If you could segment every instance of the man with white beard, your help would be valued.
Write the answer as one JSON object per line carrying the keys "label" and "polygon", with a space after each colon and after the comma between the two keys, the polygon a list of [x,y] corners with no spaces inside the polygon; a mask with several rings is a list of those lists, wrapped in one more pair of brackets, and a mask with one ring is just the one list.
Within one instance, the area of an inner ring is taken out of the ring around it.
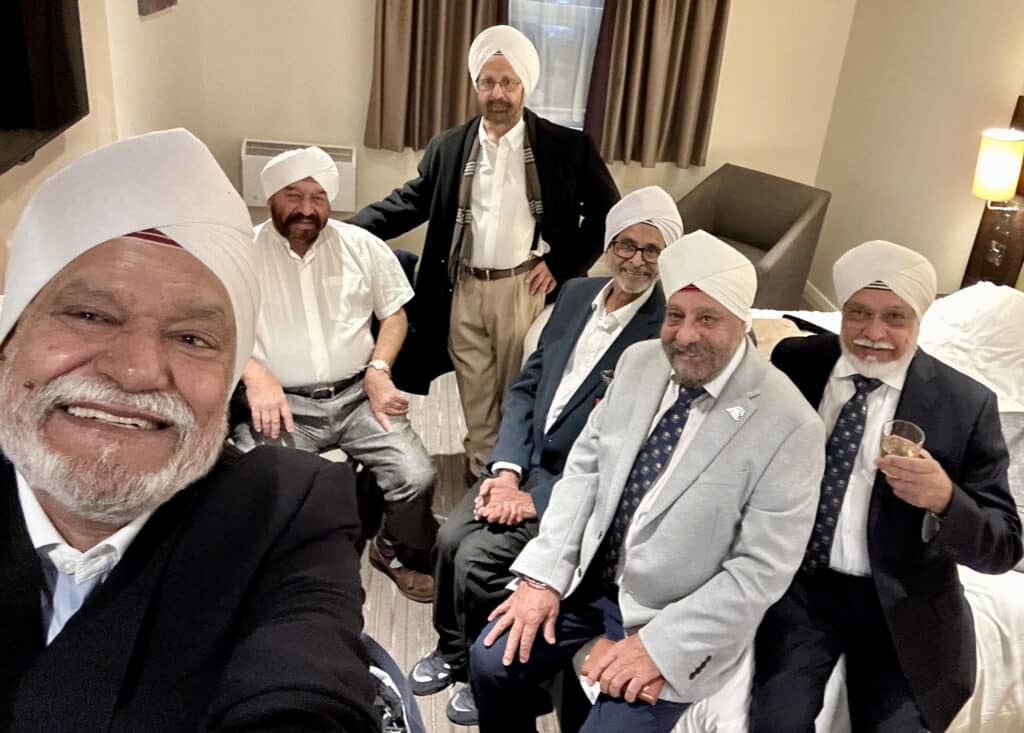
{"label": "man with white beard", "polygon": [[244,457],[222,458],[228,396],[252,350],[254,322],[259,295],[247,209],[204,145],[183,129],[127,139],[83,157],[45,182],[27,206],[13,235],[0,320],[0,446],[7,461],[0,470],[0,616],[5,640],[0,668],[0,728],[14,731],[271,729],[365,730],[373,726],[371,682],[359,640],[361,591],[353,542],[358,530],[352,475],[344,468],[295,451],[261,448]]}
{"label": "man with white beard", "polygon": [[[957,562],[987,574],[1009,571],[1022,556],[1021,527],[1007,483],[1008,454],[1000,427],[995,395],[987,388],[916,348],[920,318],[936,296],[936,272],[920,254],[890,242],[871,241],[854,248],[836,261],[833,274],[842,313],[841,334],[783,340],[773,352],[772,362],[788,375],[817,410],[830,434],[826,449],[826,470],[814,527],[802,565],[786,595],[767,612],[756,639],[750,730],[754,732],[813,731],[827,680],[840,654],[846,654],[846,674],[853,731],[943,731],[970,695],[975,682],[975,643],[972,617],[957,576]],[[894,419],[911,421],[924,430],[925,446],[918,457],[879,456],[884,423]]]}

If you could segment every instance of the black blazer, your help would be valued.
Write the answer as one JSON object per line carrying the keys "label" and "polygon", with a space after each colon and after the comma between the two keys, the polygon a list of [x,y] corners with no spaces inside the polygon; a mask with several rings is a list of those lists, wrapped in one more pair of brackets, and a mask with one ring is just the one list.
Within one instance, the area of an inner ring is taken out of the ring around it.
{"label": "black blazer", "polygon": [[[926,447],[954,482],[953,498],[939,531],[929,543],[920,539],[925,511],[897,499],[881,472],[877,474],[869,507],[867,539],[874,583],[904,673],[920,710],[931,730],[945,730],[973,691],[976,669],[973,619],[956,572],[957,562],[984,573],[1001,573],[1012,569],[1022,555],[1021,524],[1007,484],[1008,454],[999,421],[995,395],[981,384],[919,350],[911,362],[895,416],[919,424],[926,434]],[[772,354],[772,362],[789,376],[813,406],[817,407],[841,348],[835,334],[782,340]]]}
{"label": "black blazer", "polygon": [[4,628],[0,669],[0,729],[16,731],[85,731],[308,730],[361,731],[380,730],[372,711],[373,691],[360,638],[362,593],[353,541],[359,530],[351,470],[298,451],[260,447],[229,465],[223,460],[208,476],[179,493],[154,513],[111,573],[47,648],[40,610],[41,568],[22,516],[12,467],[4,461],[0,470],[0,627]]}
{"label": "black blazer", "polygon": [[601,378],[601,371],[613,369],[625,348],[631,344],[657,336],[664,316],[665,298],[659,285],[610,346],[572,396],[549,431],[544,430],[547,413],[563,376],[565,367],[581,333],[591,314],[590,304],[610,278],[571,279],[564,286],[534,352],[528,359],[517,381],[510,389],[502,405],[502,419],[496,444],[489,462],[504,461],[515,463],[524,469],[524,482],[529,488],[539,517],[548,505],[552,486],[561,475],[569,451],[582,430],[597,400],[604,395],[607,385]]}
{"label": "black blazer", "polygon": [[[453,286],[448,277],[447,266],[458,203],[459,184],[482,118],[477,117],[467,123],[440,133],[429,142],[418,167],[418,176],[375,203],[365,207],[348,220],[387,241],[429,221],[415,287],[416,296],[406,307],[411,324],[403,352],[395,367],[395,381],[405,390],[426,394],[431,379],[453,369],[446,349]],[[559,285],[572,277],[584,275],[603,250],[603,235],[606,212],[620,199],[617,187],[591,139],[583,133],[545,120],[527,109],[523,111],[527,135],[535,157],[544,212],[541,236],[552,248],[544,259]]]}

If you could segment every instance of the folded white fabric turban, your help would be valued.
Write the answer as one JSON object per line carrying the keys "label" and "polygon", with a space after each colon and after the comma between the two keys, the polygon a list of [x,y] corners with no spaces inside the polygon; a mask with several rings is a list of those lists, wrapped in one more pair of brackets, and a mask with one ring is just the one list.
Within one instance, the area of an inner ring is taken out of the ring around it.
{"label": "folded white fabric turban", "polygon": [[749,331],[752,322],[750,311],[757,289],[757,281],[754,266],[746,257],[728,244],[703,230],[699,230],[685,235],[667,248],[659,259],[660,276],[666,299],[685,287],[693,286],[710,296],[743,321]]}
{"label": "folded white fabric turban", "polygon": [[891,290],[911,307],[919,318],[933,302],[937,288],[937,280],[934,268],[924,256],[905,247],[887,241],[875,240],[861,244],[848,251],[835,262],[833,269],[833,279],[840,307],[856,292],[864,288],[879,288]]}
{"label": "folded white fabric turban", "polygon": [[309,177],[316,181],[324,190],[331,201],[337,196],[340,186],[338,169],[332,158],[320,148],[313,146],[283,152],[269,160],[261,172],[261,181],[265,195],[268,200],[276,193],[287,186]]}
{"label": "folded white fabric turban", "polygon": [[236,328],[235,380],[252,353],[256,313],[259,306],[259,290],[251,221],[247,208],[205,145],[183,128],[131,137],[85,155],[44,182],[24,209],[11,240],[3,303],[0,313],[0,343],[6,338],[29,303],[54,276],[83,253],[106,241],[154,228],[200,260],[223,284],[231,300]]}
{"label": "folded white fabric turban", "polygon": [[684,234],[683,224],[676,203],[665,190],[657,186],[649,186],[634,191],[626,195],[610,209],[606,217],[604,243],[606,249],[614,238],[625,229],[637,223],[645,223],[656,227],[662,235],[666,244],[672,244]]}
{"label": "folded white fabric turban", "polygon": [[540,73],[540,60],[536,49],[532,43],[522,32],[508,25],[496,25],[483,30],[473,41],[468,56],[468,68],[472,81],[476,81],[483,66],[492,55],[499,53],[505,56],[524,85],[524,97],[528,96],[536,87]]}

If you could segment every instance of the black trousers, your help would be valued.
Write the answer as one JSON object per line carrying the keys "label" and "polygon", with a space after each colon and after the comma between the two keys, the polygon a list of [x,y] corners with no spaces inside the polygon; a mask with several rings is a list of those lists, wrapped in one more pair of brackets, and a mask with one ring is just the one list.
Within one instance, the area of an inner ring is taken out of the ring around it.
{"label": "black trousers", "polygon": [[[454,509],[439,530],[433,553],[434,567],[434,588],[433,621],[439,636],[438,648],[447,663],[452,666],[452,677],[457,681],[468,682],[468,663],[470,646],[487,623],[487,615],[511,593],[505,588],[514,578],[509,568],[527,542],[537,535],[539,521],[533,520],[514,527],[491,524],[473,519],[473,508],[482,480],[478,480]],[[529,478],[522,488],[529,490]]]}
{"label": "black trousers", "polygon": [[749,728],[751,733],[814,733],[814,720],[822,707],[826,683],[841,653],[846,655],[847,690],[853,732],[916,733],[928,730],[915,704],[899,664],[871,578],[855,577],[828,570],[813,574],[798,572],[786,595],[768,611],[757,633]]}

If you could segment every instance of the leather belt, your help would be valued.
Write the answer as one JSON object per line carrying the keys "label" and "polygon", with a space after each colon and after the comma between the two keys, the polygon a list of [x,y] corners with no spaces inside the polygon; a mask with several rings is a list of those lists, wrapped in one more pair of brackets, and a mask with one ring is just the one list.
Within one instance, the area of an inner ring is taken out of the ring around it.
{"label": "leather belt", "polygon": [[502,279],[515,276],[532,270],[535,266],[541,262],[541,258],[536,257],[532,257],[516,266],[511,268],[477,268],[464,265],[462,268],[463,272],[467,273],[478,279],[490,281]]}
{"label": "leather belt", "polygon": [[283,388],[284,393],[293,394],[317,400],[324,400],[332,398],[340,393],[360,379],[362,376],[362,371],[353,376],[341,381],[330,384],[315,385],[307,387]]}

